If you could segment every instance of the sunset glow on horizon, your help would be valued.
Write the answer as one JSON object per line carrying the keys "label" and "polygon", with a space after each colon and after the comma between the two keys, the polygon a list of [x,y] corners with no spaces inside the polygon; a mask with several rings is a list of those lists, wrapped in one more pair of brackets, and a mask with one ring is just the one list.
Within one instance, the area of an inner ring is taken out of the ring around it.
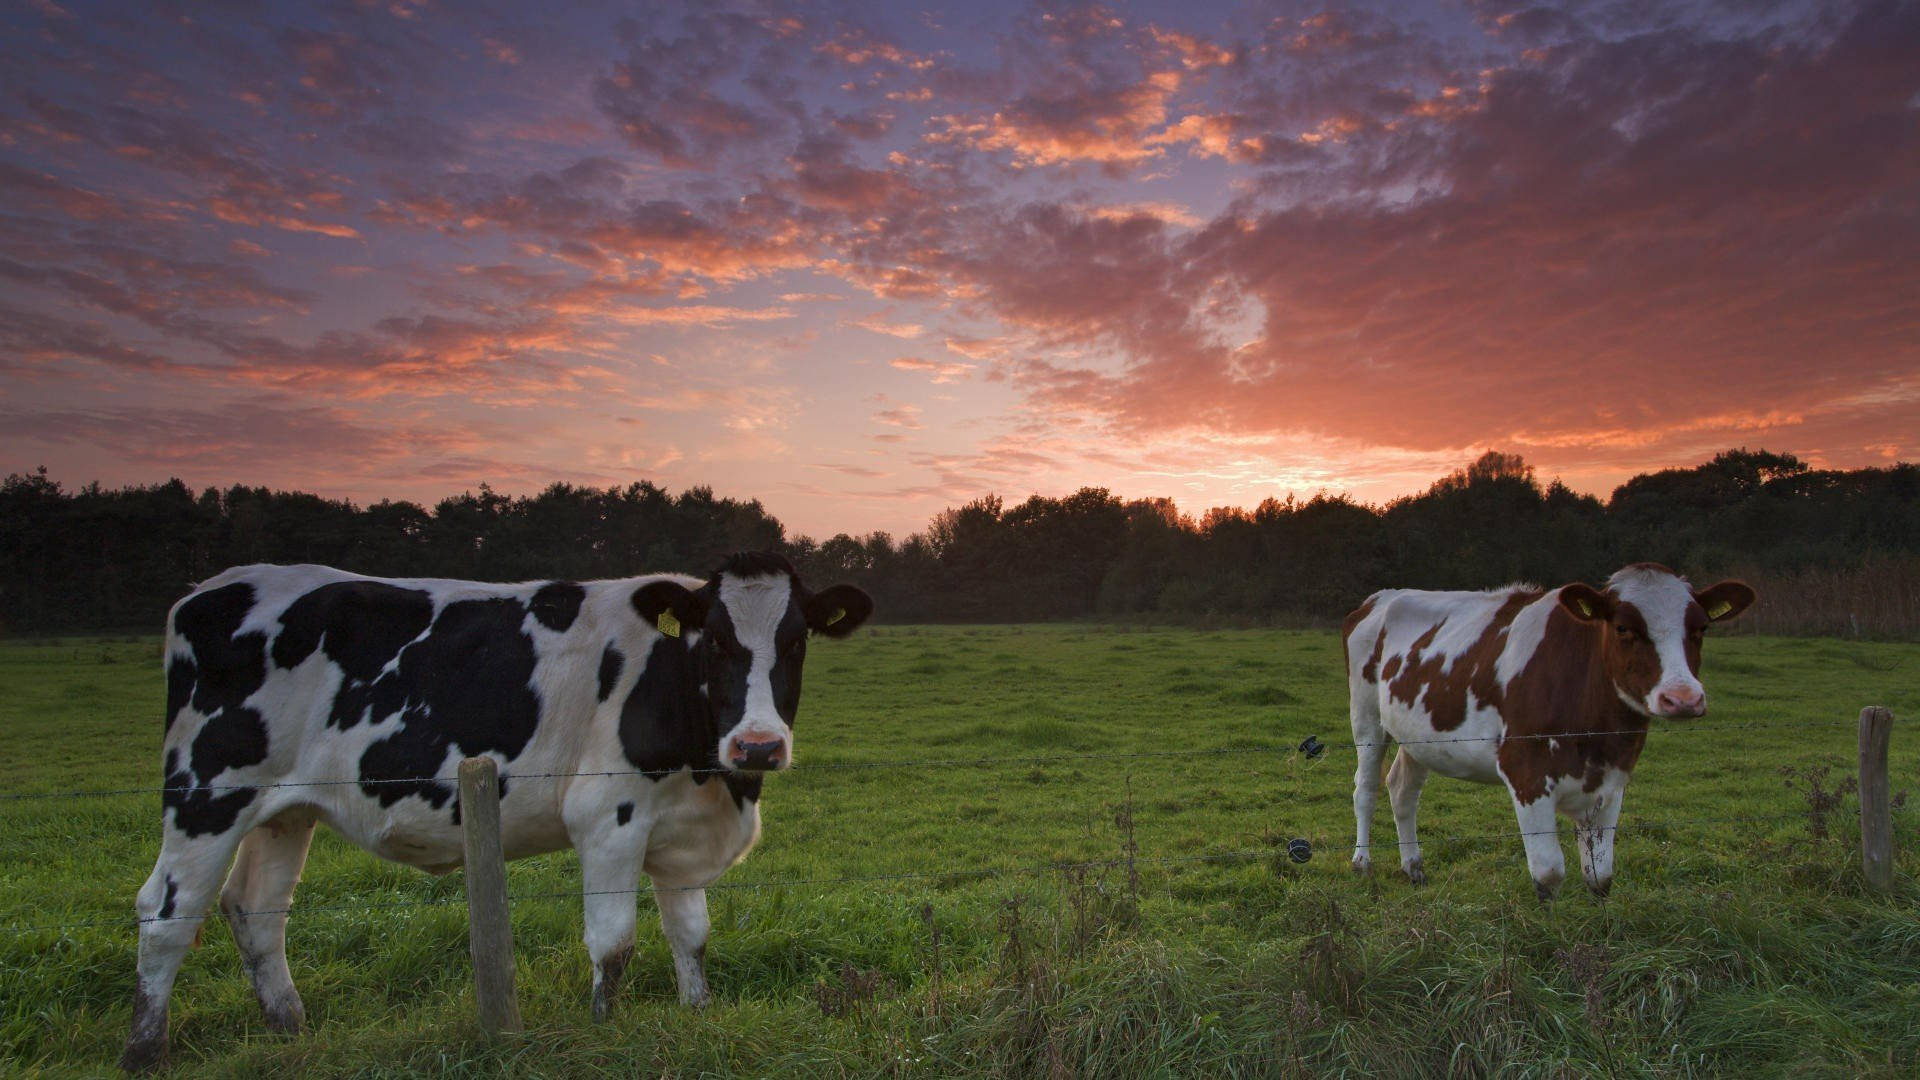
{"label": "sunset glow on horizon", "polygon": [[1171,496],[1186,513],[1325,491],[1377,502],[1418,491],[1490,448],[1521,455],[1545,478],[1603,496],[1626,477],[1747,445],[1842,469],[1920,458],[1920,4],[1307,3],[578,5],[566,11],[411,0],[305,5],[108,4],[31,0],[0,16],[0,475],[46,466],[61,483],[261,484],[365,502],[645,481],[759,500],[795,534],[919,532],[938,511],[993,492],[1010,501],[1099,485],[1125,498]]}

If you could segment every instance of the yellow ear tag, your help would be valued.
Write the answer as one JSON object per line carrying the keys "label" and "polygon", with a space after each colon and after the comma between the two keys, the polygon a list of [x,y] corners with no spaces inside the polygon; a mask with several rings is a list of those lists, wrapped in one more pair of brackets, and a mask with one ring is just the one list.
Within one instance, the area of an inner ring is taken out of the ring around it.
{"label": "yellow ear tag", "polygon": [[1594,613],[1592,606],[1589,602],[1581,598],[1576,597],[1574,601],[1578,607],[1583,617],[1591,618]]}
{"label": "yellow ear tag", "polygon": [[1710,620],[1717,620],[1723,617],[1732,610],[1732,605],[1729,601],[1721,600],[1716,602],[1706,611]]}
{"label": "yellow ear tag", "polygon": [[661,611],[657,618],[656,625],[659,632],[668,637],[679,638],[682,632],[680,623],[670,609]]}
{"label": "yellow ear tag", "polygon": [[845,617],[847,611],[843,608],[838,608],[826,621],[826,625],[833,625]]}

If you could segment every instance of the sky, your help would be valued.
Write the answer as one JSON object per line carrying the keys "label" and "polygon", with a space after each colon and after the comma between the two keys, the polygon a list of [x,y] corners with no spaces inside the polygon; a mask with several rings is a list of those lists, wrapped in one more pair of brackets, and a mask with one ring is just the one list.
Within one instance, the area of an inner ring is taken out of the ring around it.
{"label": "sky", "polygon": [[1169,496],[1188,512],[1326,490],[1376,502],[1416,491],[1491,448],[1602,497],[1627,476],[1747,445],[1842,469],[1920,458],[1920,3],[1598,2],[1008,4],[532,4],[407,0],[316,4],[11,0],[0,8],[0,474],[46,466],[60,482],[259,484],[369,502],[637,481],[760,500],[795,533],[918,532],[935,512],[992,492],[1014,500],[1101,485],[1124,497]]}

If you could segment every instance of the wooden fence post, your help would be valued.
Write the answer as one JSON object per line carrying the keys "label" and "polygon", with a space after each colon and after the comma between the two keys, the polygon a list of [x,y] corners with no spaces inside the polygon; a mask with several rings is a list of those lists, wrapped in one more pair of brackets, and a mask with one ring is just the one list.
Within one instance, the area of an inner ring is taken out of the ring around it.
{"label": "wooden fence post", "polygon": [[1861,710],[1858,729],[1859,779],[1863,872],[1868,886],[1875,891],[1886,892],[1893,888],[1893,848],[1888,761],[1892,713],[1884,707],[1872,706]]}
{"label": "wooden fence post", "polygon": [[460,804],[464,838],[466,887],[469,909],[471,956],[474,964],[476,998],[481,1026],[489,1036],[522,1030],[515,989],[515,965],[510,924],[500,812],[498,766],[491,757],[464,758],[459,769]]}

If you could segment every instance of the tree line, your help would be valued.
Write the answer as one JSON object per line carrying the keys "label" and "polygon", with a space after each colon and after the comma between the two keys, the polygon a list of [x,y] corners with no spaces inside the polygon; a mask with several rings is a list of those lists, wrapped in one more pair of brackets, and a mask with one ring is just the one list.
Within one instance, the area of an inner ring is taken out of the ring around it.
{"label": "tree line", "polygon": [[1538,478],[1519,456],[1490,452],[1421,492],[1374,507],[1339,495],[1269,498],[1252,509],[1222,507],[1191,517],[1166,498],[1123,499],[1100,487],[1009,504],[992,494],[939,513],[924,530],[897,541],[887,533],[792,538],[758,501],[718,497],[706,486],[673,493],[644,481],[604,489],[557,483],[532,496],[506,496],[484,486],[433,505],[387,500],[365,507],[308,494],[242,486],[195,492],[179,481],[111,489],[94,484],[68,492],[42,469],[0,483],[0,626],[15,633],[158,628],[169,605],[198,581],[232,564],[318,562],[369,574],[499,580],[614,577],[663,570],[701,573],[729,550],[772,549],[786,554],[810,583],[850,580],[872,592],[886,621],[1026,621],[1094,617],[1333,624],[1371,591],[1384,587],[1483,588],[1511,581],[1598,581],[1627,561],[1660,561],[1697,577],[1743,575],[1777,598],[1768,630],[1887,634],[1920,632],[1920,465],[1817,471],[1788,453],[1726,451],[1703,465],[1638,474],[1602,500]]}

